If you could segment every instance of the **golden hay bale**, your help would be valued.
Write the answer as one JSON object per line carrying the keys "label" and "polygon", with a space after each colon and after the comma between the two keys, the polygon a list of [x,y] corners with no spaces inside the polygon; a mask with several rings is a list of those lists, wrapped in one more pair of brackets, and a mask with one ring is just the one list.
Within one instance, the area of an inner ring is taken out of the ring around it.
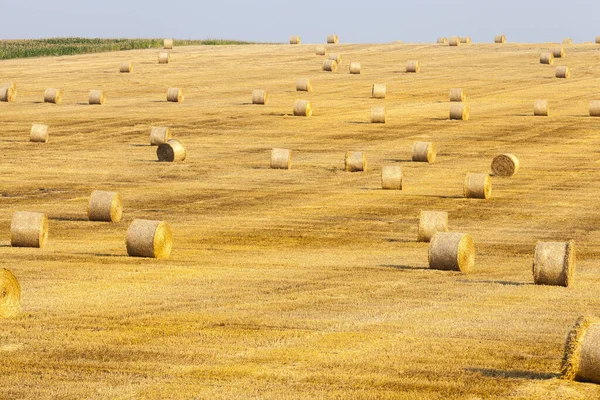
{"label": "golden hay bale", "polygon": [[120,66],[119,71],[122,73],[128,73],[132,72],[133,68],[132,62],[130,61],[124,61],[120,63]]}
{"label": "golden hay bale", "polygon": [[406,72],[409,73],[418,73],[420,70],[420,65],[419,61],[413,60],[411,60],[407,62],[406,67]]}
{"label": "golden hay bale", "polygon": [[491,168],[495,176],[511,177],[518,172],[520,165],[518,158],[512,154],[502,154],[497,156],[493,159],[491,164]]}
{"label": "golden hay bale", "polygon": [[492,185],[490,177],[488,174],[480,173],[468,173],[465,179],[463,189],[463,194],[465,198],[470,198],[487,199],[491,197],[492,191]]}
{"label": "golden hay bale", "polygon": [[16,277],[7,269],[1,268],[0,271],[0,318],[9,318],[15,316],[20,312],[21,290],[20,285]]}
{"label": "golden hay bale", "polygon": [[103,90],[91,90],[89,94],[89,104],[92,105],[100,105],[104,104],[105,100],[105,94]]}
{"label": "golden hay bale", "polygon": [[430,242],[433,235],[439,232],[448,232],[448,213],[444,211],[421,211],[419,221],[417,241],[422,242]]}
{"label": "golden hay bale", "polygon": [[308,117],[312,116],[312,105],[310,101],[306,100],[296,100],[294,106],[293,111],[293,115],[296,116],[304,116]]}
{"label": "golden hay bale", "polygon": [[561,367],[561,376],[563,379],[587,382],[600,383],[600,320],[587,316],[580,316],[569,332],[565,344]]}
{"label": "golden hay bale", "polygon": [[270,168],[273,169],[291,169],[292,155],[292,151],[288,149],[273,148],[271,153]]}
{"label": "golden hay bale", "polygon": [[464,94],[464,90],[461,88],[452,88],[450,91],[449,98],[451,102],[462,102],[466,101],[466,95]]}
{"label": "golden hay bale", "polygon": [[161,64],[168,64],[170,61],[170,53],[166,52],[161,52],[160,54],[159,52],[158,63]]}
{"label": "golden hay bale", "polygon": [[134,219],[130,225],[127,232],[126,243],[127,252],[129,256],[138,257],[161,258],[165,258],[170,255],[172,247],[172,232],[168,223],[164,221],[159,221],[139,219]]}
{"label": "golden hay bale", "polygon": [[163,46],[164,49],[172,49],[173,47],[173,39],[164,39]]}
{"label": "golden hay bale", "polygon": [[373,84],[372,89],[372,97],[375,98],[381,99],[385,98],[386,94],[386,84]]}
{"label": "golden hay bale", "polygon": [[450,119],[453,120],[468,120],[469,118],[470,111],[468,106],[462,103],[453,103],[455,104],[451,104],[450,111]]}
{"label": "golden hay bale", "polygon": [[382,166],[381,181],[382,189],[387,190],[402,190],[403,179],[402,170],[402,166]]}
{"label": "golden hay bale", "polygon": [[349,70],[350,74],[360,74],[361,72],[361,66],[360,62],[351,62]]}
{"label": "golden hay bale", "polygon": [[503,33],[503,35],[499,35],[495,37],[494,42],[494,43],[498,44],[502,44],[506,43],[506,37]]}
{"label": "golden hay bale", "polygon": [[121,195],[117,192],[94,190],[90,196],[88,207],[88,217],[90,221],[119,222],[122,217],[123,207]]}
{"label": "golden hay bale", "polygon": [[385,123],[386,121],[386,112],[385,107],[380,106],[378,107],[372,107],[371,110],[371,123]]}
{"label": "golden hay bale", "polygon": [[539,99],[534,101],[534,116],[549,116],[550,114],[548,100],[545,100]]}
{"label": "golden hay bale", "polygon": [[34,247],[41,248],[45,246],[48,238],[48,219],[46,213],[28,212],[14,212],[11,223],[11,247]]}
{"label": "golden hay bale", "polygon": [[261,89],[257,89],[252,91],[252,104],[263,104],[261,105],[267,104],[268,100],[268,94],[266,90]]}
{"label": "golden hay bale", "polygon": [[157,146],[166,142],[171,139],[172,136],[170,127],[152,127],[150,134],[150,146]]}
{"label": "golden hay bale", "polygon": [[296,91],[304,91],[308,92],[312,91],[312,84],[309,78],[298,78],[296,82]]}
{"label": "golden hay bale", "polygon": [[5,83],[0,86],[0,101],[5,102],[10,102],[15,100],[17,96],[17,91],[16,84],[12,82],[8,82],[10,83]]}
{"label": "golden hay bale", "polygon": [[339,39],[337,34],[327,35],[327,43],[330,44],[338,44]]}
{"label": "golden hay bale", "polygon": [[600,117],[600,100],[592,100],[589,105],[589,115],[595,117]]}
{"label": "golden hay bale", "polygon": [[441,44],[446,45],[448,44],[448,41],[446,37],[439,37],[437,40],[437,44]]}
{"label": "golden hay bale", "polygon": [[316,55],[326,56],[326,50],[325,46],[317,46],[316,51]]}
{"label": "golden hay bale", "polygon": [[538,242],[536,246],[535,251],[532,270],[535,285],[548,285],[563,286],[567,287],[573,283],[576,262],[575,261],[575,250],[573,241],[567,242]]}
{"label": "golden hay bale", "polygon": [[459,37],[451,37],[449,41],[449,46],[456,47],[460,46],[461,42]]}
{"label": "golden hay bale", "polygon": [[554,64],[554,54],[550,52],[545,52],[541,54],[540,59],[540,63],[543,64],[551,65]]}
{"label": "golden hay bale", "polygon": [[327,59],[336,61],[336,62],[338,65],[342,63],[342,58],[341,54],[335,53],[331,53],[328,57]]}
{"label": "golden hay bale", "polygon": [[558,66],[555,73],[556,78],[561,78],[566,79],[570,78],[571,73],[569,68],[565,66]]}
{"label": "golden hay bale", "polygon": [[595,43],[598,44],[600,44],[600,36],[597,36],[595,39]]}
{"label": "golden hay bale", "polygon": [[431,269],[459,271],[464,272],[468,272],[473,268],[475,259],[475,248],[473,239],[469,234],[450,232],[437,232],[431,237],[429,249],[429,266]]}
{"label": "golden hay bale", "polygon": [[32,142],[36,142],[47,143],[49,138],[48,133],[49,127],[48,125],[40,124],[33,124],[30,133],[30,141]]}
{"label": "golden hay bale", "polygon": [[300,36],[291,36],[290,39],[289,43],[294,45],[298,45],[301,44],[301,40]]}
{"label": "golden hay bale", "polygon": [[174,139],[170,139],[165,143],[159,145],[157,149],[157,153],[158,161],[163,162],[173,162],[184,161],[187,155],[186,151],[182,143],[178,140]]}
{"label": "golden hay bale", "polygon": [[419,162],[424,162],[431,163],[435,162],[436,158],[436,148],[434,142],[415,142],[413,146],[412,153],[412,161]]}
{"label": "golden hay bale", "polygon": [[323,71],[336,72],[337,70],[338,65],[336,61],[334,60],[324,60],[323,65]]}
{"label": "golden hay bale", "polygon": [[179,103],[184,101],[184,97],[183,90],[180,88],[169,88],[167,92],[167,101],[170,102],[177,102]]}
{"label": "golden hay bale", "polygon": [[349,172],[367,172],[367,164],[366,153],[362,152],[347,151],[345,155],[345,170]]}
{"label": "golden hay bale", "polygon": [[562,43],[565,44],[569,44],[569,45],[573,43],[572,38],[567,38],[563,39]]}
{"label": "golden hay bale", "polygon": [[470,44],[471,42],[471,38],[469,37],[460,37],[460,42],[463,44]]}
{"label": "golden hay bale", "polygon": [[560,46],[560,47],[553,48],[551,51],[553,54],[555,58],[564,58],[566,54],[564,47]]}
{"label": "golden hay bale", "polygon": [[62,99],[62,91],[59,89],[54,89],[50,88],[45,90],[44,97],[44,102],[48,103],[59,104],[61,103]]}

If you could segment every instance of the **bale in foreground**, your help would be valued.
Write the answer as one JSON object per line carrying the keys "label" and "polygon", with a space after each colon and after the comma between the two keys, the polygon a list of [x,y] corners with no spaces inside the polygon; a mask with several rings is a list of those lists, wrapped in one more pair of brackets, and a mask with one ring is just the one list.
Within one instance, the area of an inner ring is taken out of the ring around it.
{"label": "bale in foreground", "polygon": [[14,274],[7,269],[1,268],[0,271],[0,318],[9,318],[15,316],[20,312],[21,292],[20,284]]}
{"label": "bale in foreground", "polygon": [[163,162],[173,162],[184,161],[187,155],[186,151],[182,143],[175,139],[171,139],[164,143],[159,145],[157,149],[157,153],[158,161]]}
{"label": "bale in foreground", "polygon": [[16,84],[12,82],[8,82],[10,83],[5,83],[0,86],[0,101],[5,102],[10,102],[15,100],[17,96],[17,91]]}
{"label": "bale in foreground", "polygon": [[434,142],[415,142],[413,146],[412,153],[412,161],[419,162],[424,162],[431,163],[435,162],[436,156],[436,148]]}
{"label": "bale in foreground", "polygon": [[561,368],[561,376],[563,379],[580,381],[585,382],[600,383],[600,320],[587,316],[580,316],[568,334],[565,344]]}
{"label": "bale in foreground", "polygon": [[259,104],[263,105],[267,104],[268,100],[268,95],[266,90],[261,89],[257,89],[252,91],[252,104]]}
{"label": "bale in foreground", "polygon": [[367,163],[366,154],[363,152],[347,151],[345,157],[345,170],[349,172],[367,172]]}
{"label": "bale in foreground", "polygon": [[89,94],[89,104],[92,105],[103,105],[105,101],[105,94],[103,90],[91,90]]}
{"label": "bale in foreground", "polygon": [[30,141],[33,142],[47,143],[49,137],[48,133],[49,127],[48,125],[40,124],[33,124],[30,133]]}
{"label": "bale in foreground", "polygon": [[462,103],[454,103],[456,104],[451,104],[450,111],[450,119],[453,120],[461,120],[465,121],[469,119],[470,111],[468,106]]}
{"label": "bale in foreground", "polygon": [[11,225],[11,247],[33,247],[40,248],[44,247],[47,242],[48,236],[48,219],[45,213],[30,212],[18,211],[13,214]]}
{"label": "bale in foreground", "polygon": [[430,242],[432,237],[439,232],[448,232],[448,213],[444,211],[421,211],[419,221],[417,241],[422,242]]}
{"label": "bale in foreground", "polygon": [[449,232],[439,232],[434,234],[431,240],[429,248],[429,265],[430,269],[449,270],[467,272],[473,269],[475,257],[475,249],[474,242],[471,236],[463,233]]}
{"label": "bale in foreground", "polygon": [[518,158],[512,154],[502,154],[497,156],[492,160],[491,167],[492,171],[496,176],[511,177],[518,171],[520,166]]}
{"label": "bale in foreground", "polygon": [[145,220],[141,219],[135,219],[130,225],[127,232],[126,243],[127,252],[129,256],[137,257],[160,258],[166,258],[170,255],[172,247],[172,232],[170,226],[164,221]]}
{"label": "bale in foreground", "polygon": [[293,111],[293,115],[296,116],[304,116],[308,117],[312,116],[312,105],[310,101],[306,100],[296,100],[294,106]]}
{"label": "bale in foreground", "polygon": [[121,220],[123,211],[122,196],[117,192],[113,192],[96,190],[91,193],[88,206],[88,217],[90,221],[118,222]]}
{"label": "bale in foreground", "polygon": [[535,249],[532,272],[535,285],[545,285],[562,286],[567,287],[573,284],[576,263],[574,241],[567,242],[538,242]]}
{"label": "bale in foreground", "polygon": [[44,102],[48,103],[59,104],[61,103],[62,99],[62,91],[59,89],[47,88],[44,94]]}
{"label": "bale in foreground", "polygon": [[292,155],[292,151],[288,149],[273,148],[271,153],[270,168],[273,169],[291,169]]}
{"label": "bale in foreground", "polygon": [[381,181],[382,189],[387,190],[402,190],[403,179],[401,166],[383,166],[382,168]]}
{"label": "bale in foreground", "polygon": [[370,120],[371,118],[371,123],[385,123],[386,121],[386,112],[385,107],[372,107],[371,111],[371,115]]}
{"label": "bale in foreground", "polygon": [[170,127],[152,127],[150,134],[150,146],[157,146],[167,142],[172,136]]}
{"label": "bale in foreground", "polygon": [[183,89],[179,88],[169,88],[167,92],[167,101],[170,102],[177,102],[179,103],[184,101]]}
{"label": "bale in foreground", "polygon": [[492,191],[492,187],[491,180],[488,174],[476,173],[468,173],[465,178],[463,190],[463,194],[465,198],[470,198],[487,199],[491,197]]}

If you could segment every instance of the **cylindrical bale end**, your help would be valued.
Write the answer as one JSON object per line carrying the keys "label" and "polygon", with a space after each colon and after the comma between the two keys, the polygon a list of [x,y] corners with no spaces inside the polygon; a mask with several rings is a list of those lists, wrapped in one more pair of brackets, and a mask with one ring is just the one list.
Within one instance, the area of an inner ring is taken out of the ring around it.
{"label": "cylindrical bale end", "polygon": [[456,47],[460,46],[461,42],[459,37],[451,37],[449,41],[449,46],[454,47]]}
{"label": "cylindrical bale end", "polygon": [[463,194],[465,198],[488,199],[491,197],[492,191],[492,185],[490,177],[488,174],[476,173],[468,173],[465,179],[463,189]]}
{"label": "cylindrical bale end", "polygon": [[363,152],[347,151],[345,157],[345,170],[349,172],[367,172],[367,163],[366,154]]}
{"label": "cylindrical bale end", "polygon": [[600,100],[592,100],[589,105],[589,115],[593,117],[600,117]]}
{"label": "cylindrical bale end", "polygon": [[169,88],[167,92],[167,101],[170,102],[175,102],[180,103],[184,101],[184,97],[183,90],[180,88]]}
{"label": "cylindrical bale end", "polygon": [[62,99],[62,91],[59,89],[48,88],[50,89],[46,89],[44,96],[44,102],[48,103],[59,104],[61,103]]}
{"label": "cylindrical bale end", "polygon": [[170,127],[152,127],[150,133],[150,146],[157,146],[167,142],[172,136]]}
{"label": "cylindrical bale end", "polygon": [[382,168],[381,181],[382,189],[387,190],[402,190],[403,179],[401,166],[383,166]]}
{"label": "cylindrical bale end", "polygon": [[105,101],[105,92],[102,90],[91,90],[89,94],[89,104],[92,105],[103,105]]}
{"label": "cylindrical bale end", "polygon": [[419,61],[413,60],[411,60],[407,62],[406,67],[406,72],[409,73],[418,73],[420,70],[420,65]]}
{"label": "cylindrical bale end", "polygon": [[9,83],[5,83],[0,86],[0,101],[5,102],[10,102],[15,100],[17,96],[17,91],[16,84],[15,84],[11,82]]}
{"label": "cylindrical bale end", "polygon": [[336,61],[335,60],[331,60],[327,59],[329,60],[324,60],[323,65],[323,71],[334,72],[336,72],[338,67],[338,65]]}
{"label": "cylindrical bale end", "polygon": [[330,44],[338,44],[339,40],[339,39],[337,34],[327,35],[327,43]]}
{"label": "cylindrical bale end", "polygon": [[420,214],[417,241],[422,242],[430,242],[433,235],[439,232],[448,232],[448,213],[444,211],[421,211]]}
{"label": "cylindrical bale end", "polygon": [[133,68],[133,65],[131,61],[124,61],[120,63],[120,66],[119,71],[122,73],[128,73],[132,72]]}
{"label": "cylindrical bale end", "polygon": [[130,225],[127,232],[126,245],[128,255],[134,257],[165,258],[170,255],[172,247],[172,232],[169,224],[164,221],[155,221],[151,220],[135,219]]}
{"label": "cylindrical bale end", "polygon": [[475,258],[475,248],[473,239],[469,234],[450,232],[437,232],[431,238],[429,248],[429,267],[432,269],[468,272],[473,269]]}
{"label": "cylindrical bale end", "polygon": [[552,53],[555,58],[563,58],[567,55],[566,54],[564,47],[560,46],[560,47],[553,48],[551,51]]}
{"label": "cylindrical bale end", "polygon": [[565,66],[558,66],[555,73],[556,78],[559,78],[566,79],[570,78],[571,73],[569,68]]}
{"label": "cylindrical bale end", "polygon": [[184,161],[187,155],[186,151],[182,143],[175,139],[171,139],[164,143],[159,145],[157,149],[157,153],[158,161],[163,162],[175,162]]}
{"label": "cylindrical bale end", "polygon": [[349,70],[350,74],[360,74],[361,72],[361,66],[360,62],[351,62]]}
{"label": "cylindrical bale end", "polygon": [[437,44],[447,45],[448,43],[448,41],[446,37],[439,37],[437,40]]}
{"label": "cylindrical bale end", "polygon": [[300,36],[291,36],[290,39],[289,43],[294,45],[298,45],[301,44],[301,40]]}
{"label": "cylindrical bale end", "polygon": [[470,115],[469,107],[466,105],[462,103],[454,103],[456,104],[451,104],[450,111],[450,119],[453,120],[463,120],[465,121],[469,119],[469,113]]}
{"label": "cylindrical bale end", "polygon": [[435,162],[436,156],[436,148],[434,142],[415,142],[413,146],[412,153],[412,161],[419,162],[424,162],[431,163]]}
{"label": "cylindrical bale end", "polygon": [[160,54],[159,52],[158,63],[161,64],[168,64],[170,61],[170,53],[165,52],[161,52]]}
{"label": "cylindrical bale end", "polygon": [[325,56],[326,54],[326,50],[325,46],[317,46],[316,51],[316,55]]}
{"label": "cylindrical bale end", "polygon": [[545,52],[541,54],[540,59],[540,63],[543,64],[550,65],[554,64],[554,54],[550,52]]}
{"label": "cylindrical bale end", "polygon": [[567,242],[538,242],[535,249],[532,272],[535,285],[550,285],[567,287],[573,284],[576,263],[574,241]]}
{"label": "cylindrical bale end", "polygon": [[0,318],[10,318],[15,316],[20,312],[21,306],[21,288],[19,282],[12,272],[6,269],[2,268],[0,270]]}
{"label": "cylindrical bale end", "polygon": [[267,104],[268,100],[268,94],[266,90],[261,89],[257,89],[252,91],[252,104],[258,104],[262,105]]}
{"label": "cylindrical bale end", "polygon": [[492,171],[495,176],[510,177],[514,175],[518,172],[520,165],[518,158],[512,154],[502,154],[497,156],[492,160],[491,167]]}
{"label": "cylindrical bale end", "polygon": [[291,169],[292,157],[292,151],[289,149],[273,148],[271,153],[270,168],[273,169]]}
{"label": "cylindrical bale end", "polygon": [[497,35],[499,36],[495,36],[494,43],[497,44],[502,44],[506,43],[506,36],[504,35]]}
{"label": "cylindrical bale end", "polygon": [[308,117],[312,116],[313,111],[311,102],[307,100],[296,100],[294,106],[293,111],[293,115],[296,116],[304,116]]}
{"label": "cylindrical bale end", "polygon": [[14,212],[11,223],[11,247],[32,247],[41,248],[45,246],[48,238],[48,219],[46,213],[28,212]]}
{"label": "cylindrical bale end", "polygon": [[549,108],[549,104],[547,100],[543,100],[539,99],[534,101],[534,116],[549,116],[550,114]]}
{"label": "cylindrical bale end", "polygon": [[373,84],[372,88],[372,92],[371,94],[373,98],[384,99],[386,95],[386,84]]}
{"label": "cylindrical bale end", "polygon": [[90,221],[118,222],[121,220],[123,211],[123,204],[121,195],[117,192],[113,192],[96,190],[91,193],[88,206],[88,217]]}
{"label": "cylindrical bale end", "polygon": [[450,91],[449,98],[451,102],[462,102],[466,101],[466,97],[462,88],[452,88]]}
{"label": "cylindrical bale end", "polygon": [[312,84],[309,78],[298,78],[296,82],[296,91],[304,91],[308,92],[312,91]]}
{"label": "cylindrical bale end", "polygon": [[173,39],[164,39],[163,46],[164,49],[173,49]]}
{"label": "cylindrical bale end", "polygon": [[40,124],[33,124],[30,133],[30,141],[33,142],[47,143],[49,138],[48,132],[49,128],[49,126],[48,125]]}
{"label": "cylindrical bale end", "polygon": [[561,376],[563,379],[580,381],[585,382],[600,383],[600,320],[589,316],[580,316],[567,335],[561,366]]}
{"label": "cylindrical bale end", "polygon": [[385,107],[372,107],[371,110],[371,123],[383,123],[383,125],[386,121],[386,112]]}

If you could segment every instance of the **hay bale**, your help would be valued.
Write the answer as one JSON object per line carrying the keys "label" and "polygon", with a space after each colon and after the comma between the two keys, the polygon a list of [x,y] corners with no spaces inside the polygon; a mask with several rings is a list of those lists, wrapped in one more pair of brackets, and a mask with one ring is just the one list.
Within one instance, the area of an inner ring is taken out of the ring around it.
{"label": "hay bale", "polygon": [[367,172],[367,163],[366,154],[363,152],[347,151],[345,155],[345,170],[349,172]]}
{"label": "hay bale", "polygon": [[371,123],[385,123],[386,121],[386,112],[385,107],[379,106],[377,107],[372,107],[371,110]]}
{"label": "hay bale", "polygon": [[587,316],[580,316],[567,335],[561,366],[561,376],[563,379],[580,381],[585,382],[600,383],[600,320]]}
{"label": "hay bale", "polygon": [[292,153],[290,149],[273,148],[271,153],[270,168],[273,169],[291,169]]}
{"label": "hay bale", "polygon": [[420,70],[420,65],[419,61],[413,60],[411,60],[407,62],[406,67],[406,72],[409,73],[418,73]]}
{"label": "hay bale", "polygon": [[0,101],[5,102],[10,102],[15,100],[17,96],[17,91],[16,84],[12,82],[8,82],[10,83],[5,83],[0,86]]}
{"label": "hay bale", "polygon": [[266,90],[261,89],[257,89],[252,91],[252,104],[260,104],[262,105],[267,104],[268,100],[268,94]]}
{"label": "hay bale", "polygon": [[173,39],[164,39],[163,46],[164,49],[173,49]]}
{"label": "hay bale", "polygon": [[550,116],[548,100],[539,99],[534,101],[534,116]]}
{"label": "hay bale", "polygon": [[495,36],[494,43],[499,44],[505,44],[506,42],[506,37],[504,34],[502,35]]}
{"label": "hay bale", "polygon": [[512,154],[502,154],[497,156],[492,160],[491,167],[492,171],[495,176],[511,177],[519,170],[520,164],[518,158]]}
{"label": "hay bale", "polygon": [[164,221],[160,221],[139,219],[134,219],[127,230],[126,245],[128,255],[134,257],[166,258],[170,255],[172,247],[172,232],[168,223]]}
{"label": "hay bale", "polygon": [[543,64],[551,65],[554,64],[554,54],[550,52],[545,52],[541,54],[540,59],[540,63]]}
{"label": "hay bale", "polygon": [[454,47],[456,47],[460,46],[461,42],[459,37],[451,37],[449,41],[449,46]]}
{"label": "hay bale", "polygon": [[555,73],[556,78],[559,78],[566,79],[570,78],[571,73],[569,68],[565,66],[558,66]]}
{"label": "hay bale", "polygon": [[166,52],[161,52],[160,54],[159,52],[158,63],[161,64],[168,64],[170,61],[170,53]]}
{"label": "hay bale", "polygon": [[21,290],[19,282],[12,272],[4,268],[0,268],[0,318],[9,318],[19,314],[21,307],[20,303],[21,301]]}
{"label": "hay bale", "polygon": [[597,36],[595,39],[595,43],[598,44],[600,44],[600,36]]}
{"label": "hay bale", "polygon": [[296,100],[294,106],[293,111],[293,115],[296,116],[304,116],[308,117],[312,116],[312,105],[310,101],[306,100]]}
{"label": "hay bale", "polygon": [[33,247],[40,248],[44,247],[47,242],[48,236],[48,219],[46,213],[28,212],[18,211],[13,214],[11,225],[11,247]]}
{"label": "hay bale", "polygon": [[552,53],[555,58],[563,58],[567,55],[566,54],[564,47],[560,46],[560,47],[553,48],[551,51]]}
{"label": "hay bale", "polygon": [[338,65],[342,63],[342,58],[341,54],[337,53],[331,53],[328,57],[327,59],[336,61],[336,62]]}
{"label": "hay bale", "polygon": [[535,249],[532,271],[535,285],[546,285],[563,286],[567,287],[573,283],[576,262],[575,261],[575,250],[573,241],[567,242],[538,242]]}
{"label": "hay bale", "polygon": [[158,161],[163,162],[173,162],[184,161],[187,155],[186,151],[183,145],[179,140],[173,139],[169,139],[166,143],[160,144],[157,149],[157,153]]}
{"label": "hay bale", "polygon": [[600,117],[600,100],[591,100],[589,106],[589,115],[595,117]]}
{"label": "hay bale", "polygon": [[118,222],[121,220],[123,211],[122,196],[117,192],[94,190],[90,196],[88,207],[88,219],[91,221]]}
{"label": "hay bale", "polygon": [[372,96],[373,98],[384,99],[386,95],[386,84],[373,84],[372,89]]}
{"label": "hay bale", "polygon": [[360,74],[361,72],[361,66],[360,62],[351,62],[349,70],[350,74]]}
{"label": "hay bale", "polygon": [[184,101],[184,97],[183,90],[180,88],[169,88],[167,92],[167,101],[170,102],[177,102],[179,103]]}
{"label": "hay bale", "polygon": [[40,124],[33,124],[30,133],[30,141],[33,142],[47,143],[49,138],[48,132],[49,128],[49,126],[48,125]]}
{"label": "hay bale", "polygon": [[449,98],[451,102],[462,102],[466,101],[466,95],[464,94],[464,90],[461,88],[452,88],[450,91]]}
{"label": "hay bale", "polygon": [[439,37],[437,40],[437,44],[441,44],[446,45],[448,44],[448,41],[446,37]]}
{"label": "hay bale", "polygon": [[298,45],[301,44],[301,40],[300,36],[291,36],[290,39],[289,43],[294,45]]}
{"label": "hay bale", "polygon": [[436,158],[436,148],[434,142],[415,142],[413,146],[412,153],[412,161],[419,162],[424,162],[431,163],[435,162]]}
{"label": "hay bale", "polygon": [[432,269],[468,272],[473,269],[475,257],[475,248],[473,239],[469,234],[452,232],[437,232],[431,237],[428,256],[429,260],[429,267]]}
{"label": "hay bale", "polygon": [[336,61],[334,60],[324,60],[323,65],[323,71],[334,72],[338,71],[337,70],[338,65]]}
{"label": "hay bale", "polygon": [[157,146],[167,142],[172,136],[170,127],[152,127],[150,133],[150,146]]}
{"label": "hay bale", "polygon": [[471,38],[469,37],[460,37],[460,42],[463,44],[471,44]]}
{"label": "hay bale", "polygon": [[306,78],[298,78],[296,82],[296,91],[304,91],[308,92],[312,91],[312,85],[310,79]]}
{"label": "hay bale", "polygon": [[330,44],[338,44],[339,39],[337,34],[327,35],[327,43]]}
{"label": "hay bale", "polygon": [[572,38],[566,38],[564,39],[563,39],[562,43],[564,44],[571,45],[573,43]]}
{"label": "hay bale", "polygon": [[316,51],[316,55],[325,56],[326,54],[326,50],[325,46],[317,46]]}
{"label": "hay bale", "polygon": [[448,232],[448,213],[444,211],[421,211],[419,221],[417,241],[422,242],[430,242],[433,235],[439,232]]}
{"label": "hay bale", "polygon": [[402,170],[401,166],[383,166],[382,168],[381,181],[382,189],[387,190],[402,190],[402,186],[403,180]]}
{"label": "hay bale", "polygon": [[62,91],[59,89],[47,88],[44,94],[44,102],[48,103],[59,104],[61,103],[62,99]]}
{"label": "hay bale", "polygon": [[119,71],[122,73],[128,73],[132,72],[133,68],[132,62],[130,61],[124,61],[120,63]]}
{"label": "hay bale", "polygon": [[103,105],[105,101],[105,94],[103,90],[91,90],[89,94],[89,104],[92,105]]}
{"label": "hay bale", "polygon": [[453,120],[468,120],[469,118],[470,111],[468,106],[462,103],[453,103],[455,104],[451,104],[450,111],[450,119]]}
{"label": "hay bale", "polygon": [[465,198],[470,198],[487,199],[491,197],[492,191],[492,185],[491,180],[489,175],[484,173],[468,173],[465,179],[463,189],[463,194]]}

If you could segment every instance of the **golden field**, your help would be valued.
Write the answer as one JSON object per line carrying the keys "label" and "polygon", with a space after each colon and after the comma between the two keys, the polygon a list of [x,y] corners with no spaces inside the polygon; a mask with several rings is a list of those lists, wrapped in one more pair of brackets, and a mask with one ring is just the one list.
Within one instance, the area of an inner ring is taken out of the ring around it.
{"label": "golden field", "polygon": [[[551,66],[539,64],[539,54],[555,44],[472,44],[456,48],[431,44],[339,45],[328,47],[329,52],[341,52],[344,62],[336,74],[321,71],[323,57],[315,55],[315,45],[202,46],[174,48],[169,65],[157,64],[157,49],[0,62],[0,80],[16,82],[19,93],[15,102],[0,104],[2,127],[0,138],[0,267],[13,271],[22,287],[22,314],[0,321],[0,399],[230,399],[234,398],[415,399],[579,399],[600,397],[600,386],[558,379],[566,334],[580,314],[600,315],[600,215],[596,208],[600,191],[600,118],[588,117],[588,101],[600,98],[600,53],[596,44],[567,45],[567,56]],[[428,270],[428,243],[415,242],[420,210],[448,210],[450,230],[472,234],[476,245],[475,271],[468,274]],[[536,241],[575,240],[577,259],[574,287],[533,286],[531,267]],[[125,247],[126,228],[134,218],[166,220],[173,228],[174,242],[170,259],[128,258]],[[463,199],[462,184],[467,172],[489,172],[493,156],[514,152],[522,169],[512,178],[494,177],[491,200]],[[49,244],[43,249],[10,248],[10,220],[15,211],[47,212],[50,222]],[[94,189],[119,191],[124,199],[124,219],[118,224],[87,221],[87,200]],[[159,163],[148,139],[151,126],[170,126],[189,154],[183,163]],[[469,121],[450,121],[448,94],[452,87],[464,88],[472,114]],[[403,165],[404,190],[381,191],[380,176],[382,165]],[[410,162],[414,141],[435,141],[439,153],[434,164]],[[348,150],[366,151],[370,169],[365,173],[344,172],[344,154]],[[272,147],[293,149],[292,170],[273,170],[268,167]],[[49,144],[28,142],[32,123],[50,124]],[[311,99],[315,114],[309,118],[291,116],[295,99]],[[63,105],[43,104],[45,88],[63,89]],[[387,124],[369,124],[371,106],[386,106]],[[533,117],[533,101],[549,99],[551,117]],[[108,100],[101,107],[86,104],[91,89],[104,89]],[[181,104],[165,102],[168,87],[183,87],[186,100]],[[250,105],[253,89],[266,89],[270,96],[268,105]],[[373,83],[387,83],[386,99],[369,98]],[[312,78],[313,92],[295,92],[296,78]],[[572,69],[571,80],[555,79],[554,70],[561,64]],[[404,73],[407,60],[420,60],[421,73]],[[361,61],[361,75],[347,74],[350,61]],[[120,61],[132,60],[133,73],[118,73]]]}

